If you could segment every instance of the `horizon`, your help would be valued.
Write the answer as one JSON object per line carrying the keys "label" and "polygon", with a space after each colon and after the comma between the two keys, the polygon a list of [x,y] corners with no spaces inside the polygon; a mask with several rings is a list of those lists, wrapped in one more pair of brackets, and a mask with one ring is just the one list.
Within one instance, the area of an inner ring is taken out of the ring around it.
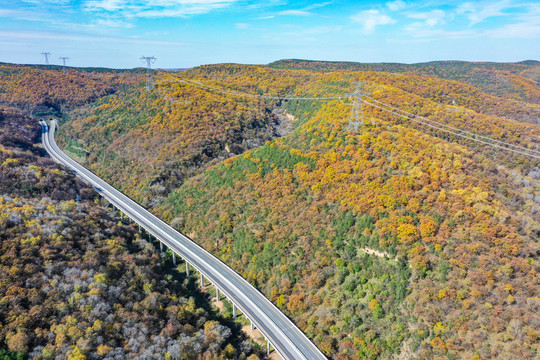
{"label": "horizon", "polygon": [[[532,59],[527,59],[509,62],[507,61],[477,61],[455,60],[435,60],[423,62],[406,63],[400,62],[386,62],[388,61],[375,62],[340,61],[340,60],[335,61],[311,59],[279,59],[266,63],[259,63],[261,64],[249,63],[227,62],[215,63],[201,64],[190,67],[173,67],[169,68],[159,67],[152,67],[152,70],[167,71],[176,71],[187,70],[202,66],[229,64],[235,65],[258,66],[267,66],[274,63],[282,61],[298,61],[315,62],[338,63],[365,64],[393,64],[410,66],[411,65],[420,65],[424,64],[454,62],[476,64],[523,64],[530,61],[540,63],[540,60]],[[122,70],[135,70],[137,69],[146,70],[145,65],[131,67],[131,68],[110,67],[100,66],[74,66],[66,65],[66,68],[77,69],[90,69],[94,68],[99,69]],[[28,63],[12,63],[0,61],[0,65],[11,65],[30,66],[49,67],[54,68],[56,67],[63,68],[63,64],[50,64]]]}
{"label": "horizon", "polygon": [[369,63],[394,63],[411,64],[438,61],[492,62],[513,63],[537,58],[537,47],[540,36],[540,4],[523,0],[513,0],[464,2],[451,0],[420,3],[404,0],[357,2],[349,0],[319,2],[275,0],[270,1],[234,0],[155,0],[148,2],[136,0],[24,0],[16,3],[0,0],[0,47],[4,50],[0,56],[0,62],[41,65],[45,63],[42,52],[51,52],[50,65],[62,65],[61,57],[68,57],[66,66],[123,69],[143,67],[140,56],[155,56],[157,60],[153,67],[166,69],[189,68],[205,64],[230,63],[262,65],[281,59],[319,59],[314,61],[335,61]]}

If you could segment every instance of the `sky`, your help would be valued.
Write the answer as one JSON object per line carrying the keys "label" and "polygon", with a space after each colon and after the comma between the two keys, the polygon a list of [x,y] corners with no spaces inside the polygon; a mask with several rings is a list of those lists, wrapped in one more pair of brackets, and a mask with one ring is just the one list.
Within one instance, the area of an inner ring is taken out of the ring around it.
{"label": "sky", "polygon": [[445,60],[512,62],[530,59],[540,60],[540,1],[505,0],[471,1],[433,0],[352,1],[218,0],[0,0],[0,62],[35,64],[45,64],[44,52],[49,52],[50,64],[62,64],[60,57],[68,57],[67,64],[71,66],[93,66],[119,68],[131,68],[143,65],[141,56],[155,56],[154,68],[185,68],[205,64],[229,62],[248,64],[266,64],[279,59],[299,59],[364,62],[391,62],[410,63]]}

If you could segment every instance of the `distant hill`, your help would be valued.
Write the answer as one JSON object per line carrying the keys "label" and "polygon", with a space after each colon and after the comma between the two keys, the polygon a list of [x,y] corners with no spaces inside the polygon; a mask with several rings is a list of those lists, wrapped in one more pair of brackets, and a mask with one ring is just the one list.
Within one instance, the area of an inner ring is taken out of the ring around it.
{"label": "distant hill", "polygon": [[367,63],[345,62],[319,61],[291,59],[278,61],[268,64],[269,67],[279,69],[298,69],[322,72],[347,71],[380,71],[394,73],[410,73],[421,75],[435,76],[444,79],[460,81],[477,87],[489,93],[502,96],[509,96],[518,100],[523,100],[540,104],[540,94],[538,90],[540,83],[540,61],[530,60],[514,63],[476,62],[452,61],[437,61],[413,64],[387,63]]}
{"label": "distant hill", "polygon": [[394,72],[419,71],[448,71],[451,69],[455,70],[468,71],[471,69],[481,69],[504,70],[518,73],[530,67],[540,66],[540,62],[535,60],[529,60],[513,63],[483,62],[449,61],[434,61],[422,63],[404,64],[406,63],[368,63],[352,62],[330,61],[307,60],[299,59],[283,59],[271,63],[267,65],[272,68],[291,69],[299,69],[321,71],[381,71]]}
{"label": "distant hill", "polygon": [[101,97],[115,92],[122,87],[141,82],[144,78],[136,71],[109,71],[108,69],[94,68],[81,69],[77,68],[63,68],[56,66],[48,66],[38,65],[32,66],[5,64],[0,66],[0,104],[11,106],[24,110],[26,114],[43,115],[52,114],[59,117],[69,109],[95,101]]}
{"label": "distant hill", "polygon": [[146,68],[141,67],[121,69],[114,68],[98,67],[82,67],[64,66],[53,64],[48,65],[42,64],[19,64],[0,62],[0,66],[6,66],[36,68],[36,69],[47,70],[61,71],[65,69],[71,69],[79,71],[94,72],[103,72],[114,73],[137,72],[146,72]]}

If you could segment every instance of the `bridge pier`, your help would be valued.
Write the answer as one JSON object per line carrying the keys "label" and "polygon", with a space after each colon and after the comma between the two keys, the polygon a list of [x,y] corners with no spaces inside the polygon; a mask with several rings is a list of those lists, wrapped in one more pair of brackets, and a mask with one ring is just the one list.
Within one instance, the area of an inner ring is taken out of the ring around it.
{"label": "bridge pier", "polygon": [[216,285],[216,301],[219,301],[220,299],[219,289]]}
{"label": "bridge pier", "polygon": [[252,320],[250,318],[250,327],[251,331],[253,331],[255,327]]}
{"label": "bridge pier", "polygon": [[152,243],[152,237],[151,233],[148,233],[149,237],[149,242]]}
{"label": "bridge pier", "polygon": [[173,259],[173,263],[176,267],[176,254],[173,250],[172,255]]}
{"label": "bridge pier", "polygon": [[186,260],[185,262],[186,268],[186,276],[190,276],[190,273],[189,264]]}
{"label": "bridge pier", "polygon": [[232,315],[234,320],[237,316],[236,310],[236,306],[234,302],[232,304],[232,310],[233,314]]}
{"label": "bridge pier", "polygon": [[163,252],[163,244],[160,240],[160,251]]}
{"label": "bridge pier", "polygon": [[203,287],[204,287],[204,277],[202,273],[200,273],[200,286]]}

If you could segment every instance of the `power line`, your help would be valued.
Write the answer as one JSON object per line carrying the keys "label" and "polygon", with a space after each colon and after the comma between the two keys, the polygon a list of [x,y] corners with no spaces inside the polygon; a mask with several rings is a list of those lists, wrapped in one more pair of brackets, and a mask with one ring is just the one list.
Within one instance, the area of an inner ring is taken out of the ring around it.
{"label": "power line", "polygon": [[210,91],[214,91],[240,97],[258,98],[262,99],[279,100],[338,100],[344,97],[302,97],[278,96],[258,95],[253,94],[243,93],[238,91],[232,90],[223,89],[200,83],[196,81],[191,80],[187,80],[175,79],[175,81],[198,87],[202,89]]}
{"label": "power line", "polygon": [[[357,89],[355,93],[348,94],[348,96],[330,97],[297,97],[283,96],[285,97],[248,94],[237,91],[223,89],[203,84],[199,82],[191,80],[174,79],[176,81],[203,89],[209,91],[215,91],[236,96],[245,97],[278,100],[342,100],[348,97],[353,97],[353,109],[349,123],[349,127],[354,126],[356,133],[359,122],[364,126],[363,109],[359,103],[364,103],[379,109],[399,116],[440,131],[448,133],[473,141],[500,149],[535,158],[540,160],[540,151],[530,149],[517,145],[509,143],[448,125],[417,115],[413,114],[387,104],[383,103],[368,96],[360,91],[360,84],[357,84]],[[375,103],[371,103],[361,98],[362,95]],[[358,121],[362,117],[362,122]]]}
{"label": "power line", "polygon": [[[469,136],[460,132],[449,130],[441,126],[436,125],[431,121],[425,121],[419,120],[414,117],[410,117],[388,109],[383,108],[383,107],[376,104],[370,103],[366,101],[365,103],[374,107],[405,118],[418,123],[432,128],[438,130],[448,133],[470,140],[504,150],[531,157],[538,159],[540,159],[540,155],[531,154],[526,152],[503,146],[495,143],[491,143],[487,141],[481,140],[477,138]],[[536,153],[536,151],[520,147],[516,145],[510,144],[510,145],[530,151]],[[483,137],[491,141],[495,140],[494,139]],[[441,123],[433,122],[439,124]]]}
{"label": "power line", "polygon": [[[485,141],[489,141],[497,144],[501,146],[506,146],[518,149],[524,151],[528,151],[540,156],[540,151],[523,147],[522,146],[506,142],[481,135],[449,125],[440,122],[418,115],[416,115],[392,106],[381,102],[366,95],[366,98],[381,105],[389,108],[394,111],[387,110],[373,104],[366,102],[366,104],[376,107],[382,110],[390,112],[400,116],[405,117],[411,120],[415,118],[421,119],[425,122],[432,124],[436,126],[450,129],[449,131],[462,133],[466,135],[469,139],[480,142],[485,143]],[[394,112],[400,112],[403,114],[397,114]],[[481,138],[484,141],[480,141]]]}
{"label": "power line", "polygon": [[49,65],[49,60],[48,56],[52,54],[49,52],[42,52],[41,55],[43,55],[45,58],[45,64],[48,65]]}

